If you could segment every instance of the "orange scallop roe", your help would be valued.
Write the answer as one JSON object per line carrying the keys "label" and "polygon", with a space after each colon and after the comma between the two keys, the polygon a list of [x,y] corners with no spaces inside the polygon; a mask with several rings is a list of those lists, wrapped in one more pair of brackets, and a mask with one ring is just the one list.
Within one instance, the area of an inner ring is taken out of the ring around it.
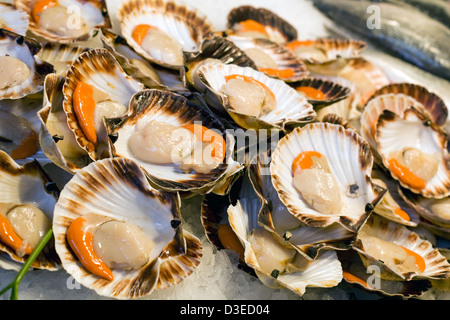
{"label": "orange scallop roe", "polygon": [[266,27],[262,24],[254,20],[250,19],[242,21],[239,24],[239,31],[242,32],[256,32],[268,35],[267,32]]}
{"label": "orange scallop roe", "polygon": [[192,132],[196,137],[196,139],[200,140],[205,143],[211,143],[213,147],[212,153],[211,155],[216,161],[221,162],[224,160],[226,151],[226,143],[222,136],[213,130],[201,125],[197,124],[190,124],[182,126]]}
{"label": "orange scallop roe", "polygon": [[313,40],[302,40],[304,41],[299,40],[295,40],[286,44],[286,47],[291,50],[293,50],[297,48],[297,47],[304,46],[310,46],[314,44],[316,42]]}
{"label": "orange scallop roe", "polygon": [[406,167],[402,165],[398,162],[398,160],[393,158],[389,160],[389,168],[392,173],[396,176],[398,177],[398,179],[412,188],[420,190],[425,188],[427,184],[425,180],[419,177],[413,173]]}
{"label": "orange scallop roe", "polygon": [[155,27],[145,24],[139,24],[133,29],[132,34],[132,38],[140,45],[141,45],[145,37],[150,29]]}
{"label": "orange scallop roe", "polygon": [[224,248],[232,250],[236,252],[239,256],[241,260],[244,260],[244,248],[236,234],[231,227],[227,224],[220,224],[218,228],[218,235],[220,242],[224,247]]}
{"label": "orange scallop roe", "polygon": [[343,274],[343,278],[349,282],[354,283],[358,283],[364,287],[367,287],[367,283],[363,280],[356,276],[348,272],[344,271]]}
{"label": "orange scallop roe", "polygon": [[293,77],[295,73],[294,70],[289,68],[285,69],[264,68],[263,68],[262,68],[259,70],[269,75],[275,76],[281,78],[288,78]]}
{"label": "orange scallop roe", "polygon": [[95,101],[93,96],[94,92],[94,89],[92,85],[85,83],[81,82],[76,85],[73,95],[73,101],[74,111],[79,124],[82,130],[86,137],[86,139],[95,144],[97,143],[97,134],[95,128],[94,117],[95,105]]}
{"label": "orange scallop roe", "polygon": [[309,169],[313,166],[314,162],[313,157],[316,157],[321,158],[322,154],[316,151],[304,151],[306,152],[301,152],[294,160],[292,164],[292,171],[294,175],[297,170]]}
{"label": "orange scallop roe", "polygon": [[0,241],[4,244],[17,252],[21,250],[25,249],[24,253],[28,255],[32,253],[32,249],[28,244],[25,248],[23,242],[21,238],[17,234],[14,230],[11,224],[6,217],[0,214]]}
{"label": "orange scallop roe", "polygon": [[323,92],[322,91],[312,87],[308,86],[301,86],[296,88],[297,89],[295,90],[303,92],[307,97],[307,98],[317,100],[324,100],[325,98],[325,96]]}
{"label": "orange scallop roe", "polygon": [[409,216],[405,211],[400,208],[398,208],[394,210],[394,213],[398,216],[407,221],[410,221],[410,217]]}
{"label": "orange scallop roe", "polygon": [[415,264],[419,271],[421,273],[425,271],[426,265],[424,258],[415,252],[405,247],[401,246],[405,251],[407,254],[413,256],[415,259]]}
{"label": "orange scallop roe", "polygon": [[39,138],[37,133],[33,130],[32,129],[30,133],[24,140],[16,149],[12,150],[10,156],[15,160],[19,159],[23,159],[31,156],[36,153],[39,149]]}
{"label": "orange scallop roe", "polygon": [[39,23],[40,15],[41,12],[46,9],[52,7],[56,6],[59,3],[55,0],[37,0],[34,5],[31,11],[31,15],[33,19],[36,23]]}

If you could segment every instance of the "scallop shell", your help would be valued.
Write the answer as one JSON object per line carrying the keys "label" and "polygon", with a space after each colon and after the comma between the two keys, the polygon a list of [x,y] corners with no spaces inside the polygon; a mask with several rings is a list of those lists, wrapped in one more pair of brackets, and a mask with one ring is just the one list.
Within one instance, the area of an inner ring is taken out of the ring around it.
{"label": "scallop shell", "polygon": [[[367,46],[367,45],[364,41],[352,39],[340,39],[318,38],[320,39],[308,40],[301,40],[303,41],[295,40],[290,42],[285,45],[299,58],[311,64],[317,64],[329,62],[338,59],[356,58],[360,56]],[[299,47],[304,50],[298,50]]]}
{"label": "scallop shell", "polygon": [[[241,67],[234,65],[228,65],[220,63],[207,63],[199,67],[198,72],[199,77],[205,84],[205,85],[215,96],[220,105],[215,104],[216,110],[220,113],[226,111],[237,124],[246,129],[268,129],[281,130],[290,125],[294,126],[309,122],[315,118],[316,114],[311,104],[308,103],[306,99],[283,81],[270,78],[263,73],[255,70],[249,67]],[[275,96],[276,104],[275,109],[259,117],[259,118],[238,113],[230,106],[228,99],[221,91],[222,86],[226,83],[226,76],[235,74],[250,77],[262,83],[270,89]]]}
{"label": "scallop shell", "polygon": [[36,56],[41,49],[41,45],[35,40],[4,29],[0,29],[0,56],[10,56],[19,60],[26,64],[30,71],[30,76],[23,82],[13,86],[5,88],[0,90],[0,99],[16,99],[24,97],[27,95],[36,93],[42,90],[45,75],[53,72],[53,66],[47,63],[42,61]]}
{"label": "scallop shell", "polygon": [[[109,135],[118,135],[117,140],[111,144],[111,154],[115,157],[120,157],[135,158],[130,152],[128,146],[128,141],[135,128],[137,122],[141,121],[144,123],[152,120],[156,120],[172,124],[179,127],[197,122],[201,123],[208,128],[218,130],[222,135],[227,144],[227,150],[229,153],[230,142],[226,135],[225,129],[219,119],[214,116],[204,105],[194,104],[181,95],[170,92],[153,89],[148,89],[135,94],[130,101],[130,109],[123,117],[105,120]],[[143,169],[150,180],[159,188],[170,191],[196,191],[207,192],[212,190],[227,173],[228,164],[226,160],[214,169],[207,173],[188,172],[183,172],[178,168],[178,164],[168,165],[153,164],[145,161],[136,160]]]}
{"label": "scallop shell", "polygon": [[0,5],[0,28],[7,29],[11,31],[15,32],[21,35],[25,36],[28,29],[29,23],[28,16],[26,12],[22,10],[17,8],[14,4],[3,2]]}
{"label": "scallop shell", "polygon": [[80,28],[80,24],[84,22],[86,25],[87,30],[81,34],[72,36],[59,34],[53,31],[44,28],[32,17],[32,11],[36,0],[15,0],[15,5],[27,13],[29,21],[29,31],[35,35],[51,42],[56,42],[62,44],[76,43],[89,40],[93,36],[97,29],[101,27],[110,28],[111,24],[105,0],[87,0],[83,1],[77,0],[61,0],[57,3],[62,6],[67,8],[67,13],[69,17],[67,21],[67,28],[76,29]]}
{"label": "scallop shell", "polygon": [[203,37],[213,31],[213,28],[207,17],[192,7],[186,4],[177,2],[156,0],[132,0],[124,2],[118,10],[118,17],[120,22],[121,34],[135,51],[150,61],[161,65],[165,67],[178,70],[181,66],[165,62],[163,55],[151,55],[144,50],[132,37],[132,33],[135,27],[140,24],[150,24],[162,30],[179,42],[183,49],[187,51],[197,51]]}
{"label": "scallop shell", "polygon": [[[39,136],[39,141],[41,148],[45,154],[51,161],[55,165],[72,174],[87,165],[92,161],[87,152],[78,145],[74,133],[70,129],[67,123],[67,118],[63,108],[63,87],[65,82],[65,78],[55,73],[47,75],[44,85],[44,90],[43,107],[38,112],[41,128]],[[48,121],[56,121],[60,124],[57,127],[59,131],[53,131],[53,128],[49,128]]]}
{"label": "scallop shell", "polygon": [[[355,250],[359,253],[365,265],[376,265],[380,267],[381,275],[382,278],[398,280],[427,279],[444,279],[450,277],[450,265],[444,256],[440,253],[438,249],[434,248],[430,242],[421,238],[418,234],[408,229],[407,227],[385,219],[381,217],[373,215],[365,224],[361,229],[353,246]],[[426,269],[422,272],[402,272],[394,266],[391,266],[372,256],[366,251],[361,240],[371,236],[396,244],[410,250],[424,259]]]}
{"label": "scallop shell", "polygon": [[375,139],[376,141],[378,154],[381,156],[384,166],[389,169],[390,154],[395,151],[400,151],[406,148],[415,148],[427,154],[435,154],[438,159],[438,165],[436,174],[428,181],[423,189],[419,189],[405,182],[396,174],[390,170],[392,176],[404,187],[409,189],[414,192],[430,198],[442,198],[450,196],[450,178],[449,157],[447,149],[447,136],[441,129],[432,123],[429,123],[427,118],[420,112],[413,108],[407,110],[400,116],[392,112],[385,110],[379,118],[377,123]]}
{"label": "scallop shell", "polygon": [[354,233],[349,231],[337,224],[322,228],[317,228],[306,225],[288,211],[286,207],[279,198],[277,192],[273,186],[270,173],[270,163],[271,149],[270,151],[259,154],[256,158],[248,167],[248,175],[254,189],[260,200],[261,204],[258,217],[260,225],[278,234],[299,251],[302,252],[307,259],[312,260],[316,259],[321,250],[348,250],[354,237]]}
{"label": "scallop shell", "polygon": [[[296,58],[292,53],[283,46],[275,42],[265,39],[254,39],[235,35],[231,35],[226,37],[253,59],[256,64],[259,68],[259,70],[265,72],[268,76],[288,82],[303,80],[308,74],[306,66],[301,60]],[[253,57],[250,50],[257,50],[270,57],[276,66],[275,71],[280,71],[280,75],[276,72],[271,72],[264,70],[264,66],[260,64],[258,65],[258,60]],[[290,70],[293,72],[287,76],[283,76],[282,73],[285,70]]]}
{"label": "scallop shell", "polygon": [[[306,125],[302,128],[297,128],[281,139],[272,156],[272,161],[270,165],[273,186],[277,191],[281,201],[292,214],[308,225],[318,227],[325,227],[337,223],[354,232],[358,229],[381,199],[385,191],[373,185],[370,176],[372,170],[373,160],[369,145],[355,130],[346,129],[341,126],[328,123],[313,123]],[[303,198],[294,186],[292,172],[292,164],[297,155],[304,151],[316,151],[326,156],[331,172],[335,178],[341,192],[343,207],[340,214],[323,214],[312,208]]]}
{"label": "scallop shell", "polygon": [[306,97],[309,103],[311,103],[316,111],[320,109],[348,98],[351,93],[351,88],[342,85],[334,81],[317,78],[308,77],[302,80],[289,83],[289,85],[296,89],[298,92],[298,88],[303,87],[311,87],[320,91],[324,94],[323,99],[317,99]]}
{"label": "scallop shell", "polygon": [[[151,294],[155,289],[165,288],[178,283],[191,274],[198,265],[202,254],[202,247],[198,239],[182,230],[181,225],[172,223],[181,219],[179,198],[176,194],[162,193],[151,188],[143,172],[136,163],[129,159],[122,158],[98,160],[76,173],[62,191],[54,212],[53,226],[57,253],[61,258],[63,268],[81,284],[96,291],[99,295],[121,299],[139,298]],[[113,269],[114,280],[110,281],[98,277],[85,270],[70,249],[66,239],[66,231],[71,222],[78,217],[85,215],[90,212],[94,212],[121,221],[125,221],[140,227],[155,243],[148,263],[139,269],[132,271]],[[95,192],[91,191],[94,185]]]}
{"label": "scallop shell", "polygon": [[263,8],[258,8],[248,5],[243,5],[233,9],[228,13],[227,20],[227,27],[234,35],[236,32],[236,27],[240,22],[248,20],[253,20],[265,26],[265,31],[268,35],[264,37],[274,42],[281,43],[285,43],[297,38],[297,30],[291,24],[269,9]]}
{"label": "scallop shell", "polygon": [[[273,271],[270,274],[262,270],[255,249],[248,240],[249,235],[256,229],[261,228],[258,224],[259,205],[257,205],[259,201],[250,184],[242,194],[235,204],[230,205],[228,209],[228,219],[232,228],[244,246],[245,250],[244,256],[246,264],[255,270],[257,276],[265,285],[273,288],[284,287],[302,296],[308,287],[318,287],[327,288],[336,286],[342,281],[342,268],[335,251],[324,251],[314,260],[308,263],[307,267],[300,271],[296,271],[289,273],[280,273]],[[307,260],[303,256],[300,261],[294,262],[295,267],[298,267],[297,263]],[[285,240],[274,234],[281,244]]]}
{"label": "scallop shell", "polygon": [[374,274],[374,269],[368,269],[363,265],[359,256],[355,250],[339,251],[338,254],[339,259],[342,263],[343,269],[343,276],[345,281],[355,286],[359,286],[366,290],[376,292],[388,297],[399,297],[407,299],[410,298],[419,297],[429,290],[432,286],[432,285],[429,279],[409,281],[399,281],[382,279]]}
{"label": "scallop shell", "polygon": [[127,107],[131,98],[136,93],[144,89],[144,85],[126,74],[119,64],[110,52],[105,49],[92,49],[81,54],[69,68],[63,88],[64,99],[63,104],[64,111],[66,112],[69,126],[74,133],[77,141],[80,146],[85,149],[91,158],[95,160],[108,156],[108,141],[99,141],[97,146],[87,139],[80,126],[76,117],[73,104],[73,93],[78,83],[82,82],[90,84],[100,90],[109,94],[111,100],[118,102]]}
{"label": "scallop shell", "polygon": [[[0,150],[0,202],[4,203],[27,204],[32,204],[42,210],[51,221],[53,217],[53,211],[57,200],[57,196],[49,191],[53,185],[47,178],[41,169],[41,166],[36,162],[31,162],[27,163],[22,166],[18,164],[4,152]],[[32,268],[43,269],[54,271],[59,269],[60,261],[54,250],[51,242],[46,247],[32,264]],[[0,243],[0,251],[8,255],[10,259],[20,264],[24,263],[28,257],[27,255],[21,257],[8,247]]]}
{"label": "scallop shell", "polygon": [[41,51],[37,55],[40,59],[54,66],[55,71],[58,75],[65,76],[70,66],[78,57],[82,53],[88,50],[88,47],[78,46],[73,46],[51,42],[46,42],[43,46]]}

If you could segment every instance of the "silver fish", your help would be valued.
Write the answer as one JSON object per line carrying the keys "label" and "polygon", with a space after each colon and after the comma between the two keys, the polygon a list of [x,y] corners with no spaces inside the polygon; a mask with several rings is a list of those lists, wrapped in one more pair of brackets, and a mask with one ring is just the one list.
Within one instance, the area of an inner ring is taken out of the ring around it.
{"label": "silver fish", "polygon": [[429,72],[448,80],[450,80],[450,29],[441,23],[415,9],[409,9],[404,6],[399,6],[389,3],[376,3],[368,1],[336,0],[313,0],[315,6],[323,13],[339,25],[372,42],[394,55]]}

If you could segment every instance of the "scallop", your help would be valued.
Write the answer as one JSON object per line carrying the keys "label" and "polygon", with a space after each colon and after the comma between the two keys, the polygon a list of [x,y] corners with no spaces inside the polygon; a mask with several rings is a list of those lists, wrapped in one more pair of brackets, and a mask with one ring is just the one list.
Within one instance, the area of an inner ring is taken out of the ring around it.
{"label": "scallop", "polygon": [[403,187],[429,198],[445,198],[450,194],[450,173],[447,146],[447,137],[443,130],[432,122],[418,110],[414,108],[409,108],[400,116],[386,109],[378,119],[375,138],[377,146],[377,151],[380,155],[384,165],[389,171],[393,178],[397,180]]}
{"label": "scallop", "polygon": [[354,248],[360,255],[365,266],[374,265],[379,267],[381,279],[394,280],[433,279],[441,279],[448,278],[450,273],[450,266],[448,262],[430,242],[421,238],[418,234],[408,229],[407,227],[374,215],[366,223],[361,229],[354,244]]}
{"label": "scallop", "polygon": [[208,110],[205,104],[196,104],[181,95],[170,92],[153,89],[147,89],[134,95],[130,103],[130,109],[124,116],[105,120],[109,135],[116,137],[115,142],[111,143],[111,154],[115,157],[119,156],[135,159],[144,169],[150,180],[162,190],[175,191],[209,192],[213,189],[228,176],[228,165],[233,165],[230,156],[234,144],[230,142],[221,121]]}
{"label": "scallop", "polygon": [[47,75],[44,85],[44,95],[42,108],[38,112],[41,128],[39,135],[39,144],[44,153],[53,164],[72,174],[81,168],[89,164],[92,160],[87,152],[78,144],[74,133],[70,128],[67,122],[67,116],[63,108],[63,87],[65,82],[65,78],[55,73]]}
{"label": "scallop", "polygon": [[65,77],[68,70],[71,65],[78,57],[82,53],[88,50],[88,47],[78,46],[72,46],[67,44],[63,44],[52,42],[46,42],[43,46],[41,51],[37,55],[40,59],[54,66],[54,72],[61,76]]}
{"label": "scallop", "polygon": [[41,45],[35,40],[4,29],[0,29],[0,72],[1,76],[0,85],[0,99],[17,99],[39,92],[42,88],[45,75],[49,73],[53,72],[53,66],[40,60],[36,55],[41,49]]}
{"label": "scallop", "polygon": [[[22,166],[18,164],[4,152],[0,151],[1,168],[0,173],[0,217],[1,222],[0,251],[8,256],[10,260],[22,265],[42,238],[50,230],[53,212],[57,199],[57,195],[49,190],[53,183],[46,178],[46,173],[42,171],[42,167],[36,162],[28,162]],[[60,268],[60,261],[50,241],[32,264],[33,268],[55,271]]]}
{"label": "scallop", "polygon": [[312,123],[296,129],[282,138],[273,153],[270,168],[273,186],[277,191],[281,201],[293,215],[309,226],[324,227],[338,223],[354,233],[361,226],[382,198],[386,190],[374,186],[370,177],[373,163],[373,158],[368,144],[357,132],[351,129],[345,129],[343,126],[329,123]]}
{"label": "scallop", "polygon": [[0,5],[0,28],[9,30],[17,33],[21,35],[25,36],[28,29],[29,23],[28,14],[23,10],[19,9],[13,4],[5,2],[1,2]]}
{"label": "scallop", "polygon": [[[177,194],[159,192],[150,186],[144,173],[134,161],[124,158],[99,160],[78,171],[65,186],[55,207],[53,223],[56,250],[61,259],[63,268],[81,284],[95,291],[100,295],[120,299],[132,299],[149,295],[155,290],[167,288],[178,283],[191,274],[198,265],[202,254],[202,247],[198,239],[182,229],[180,213],[180,200]],[[83,242],[83,237],[89,237],[93,241],[88,243]],[[86,254],[91,254],[90,258],[86,258]],[[94,185],[96,190],[91,190]]]}
{"label": "scallop", "polygon": [[93,0],[82,1],[76,0],[17,0],[15,3],[17,7],[23,10],[28,14],[29,22],[29,31],[35,35],[51,42],[56,42],[61,44],[76,43],[89,40],[98,28],[102,27],[106,28],[110,28],[111,24],[107,10],[106,3],[104,0],[97,1]]}
{"label": "scallop", "polygon": [[234,8],[228,13],[227,20],[227,33],[250,38],[261,39],[266,39],[278,43],[286,43],[297,38],[297,31],[294,26],[271,10],[261,7],[259,8],[248,5],[244,5]]}
{"label": "scallop", "polygon": [[204,36],[213,31],[212,25],[206,16],[202,14],[197,10],[183,3],[168,1],[147,0],[143,1],[134,1],[125,1],[118,10],[118,18],[120,22],[120,26],[121,34],[135,51],[150,61],[161,65],[165,67],[178,70],[183,64],[183,50],[190,51],[197,51]]}
{"label": "scallop", "polygon": [[204,83],[208,90],[216,96],[216,103],[212,105],[218,113],[227,114],[239,125],[246,129],[263,129],[283,130],[287,125],[297,126],[314,120],[316,113],[306,99],[283,81],[266,76],[263,72],[257,71],[249,67],[242,67],[220,63],[206,63],[198,68],[199,77]]}
{"label": "scallop", "polygon": [[245,52],[255,63],[259,70],[267,74],[268,76],[283,80],[287,82],[298,81],[304,79],[308,74],[305,64],[299,59],[298,59],[289,51],[283,46],[275,42],[265,39],[254,39],[235,35],[231,35],[226,37]]}
{"label": "scallop", "polygon": [[75,135],[77,143],[86,151],[94,161],[109,156],[108,149],[109,139],[103,123],[103,118],[117,117],[127,112],[130,99],[136,93],[144,89],[144,85],[126,74],[112,54],[107,49],[92,49],[81,54],[69,68],[63,88],[64,99],[63,108],[67,116],[68,125]]}

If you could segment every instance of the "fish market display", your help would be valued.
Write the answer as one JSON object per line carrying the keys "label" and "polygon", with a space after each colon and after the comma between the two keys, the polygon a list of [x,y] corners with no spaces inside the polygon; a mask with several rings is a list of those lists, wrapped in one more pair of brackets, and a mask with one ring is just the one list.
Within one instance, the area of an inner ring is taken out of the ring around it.
{"label": "fish market display", "polygon": [[[229,268],[240,275],[221,282],[248,281],[271,293],[280,292],[300,300],[311,292],[339,292],[347,298],[357,289],[371,297],[424,298],[449,292],[450,266],[446,241],[450,240],[450,175],[448,99],[427,83],[393,80],[387,70],[365,55],[369,43],[360,39],[338,39],[304,34],[299,24],[263,6],[237,5],[220,14],[224,20],[221,28],[201,9],[179,0],[125,0],[118,2],[86,0],[15,0],[14,4],[0,4],[0,264],[1,272],[49,273],[63,275],[77,285],[101,299],[159,299],[167,293],[195,286],[189,279],[210,279],[202,264],[209,255],[225,257]],[[316,0],[313,5],[345,26],[364,29],[368,39],[380,41],[407,60],[450,80],[449,29],[411,6],[426,10],[423,1],[376,1],[382,10],[380,33],[367,29],[364,15],[370,2]],[[18,277],[0,291],[2,297],[11,288],[11,298],[18,298]],[[440,5],[429,3],[430,12],[442,12]]]}

